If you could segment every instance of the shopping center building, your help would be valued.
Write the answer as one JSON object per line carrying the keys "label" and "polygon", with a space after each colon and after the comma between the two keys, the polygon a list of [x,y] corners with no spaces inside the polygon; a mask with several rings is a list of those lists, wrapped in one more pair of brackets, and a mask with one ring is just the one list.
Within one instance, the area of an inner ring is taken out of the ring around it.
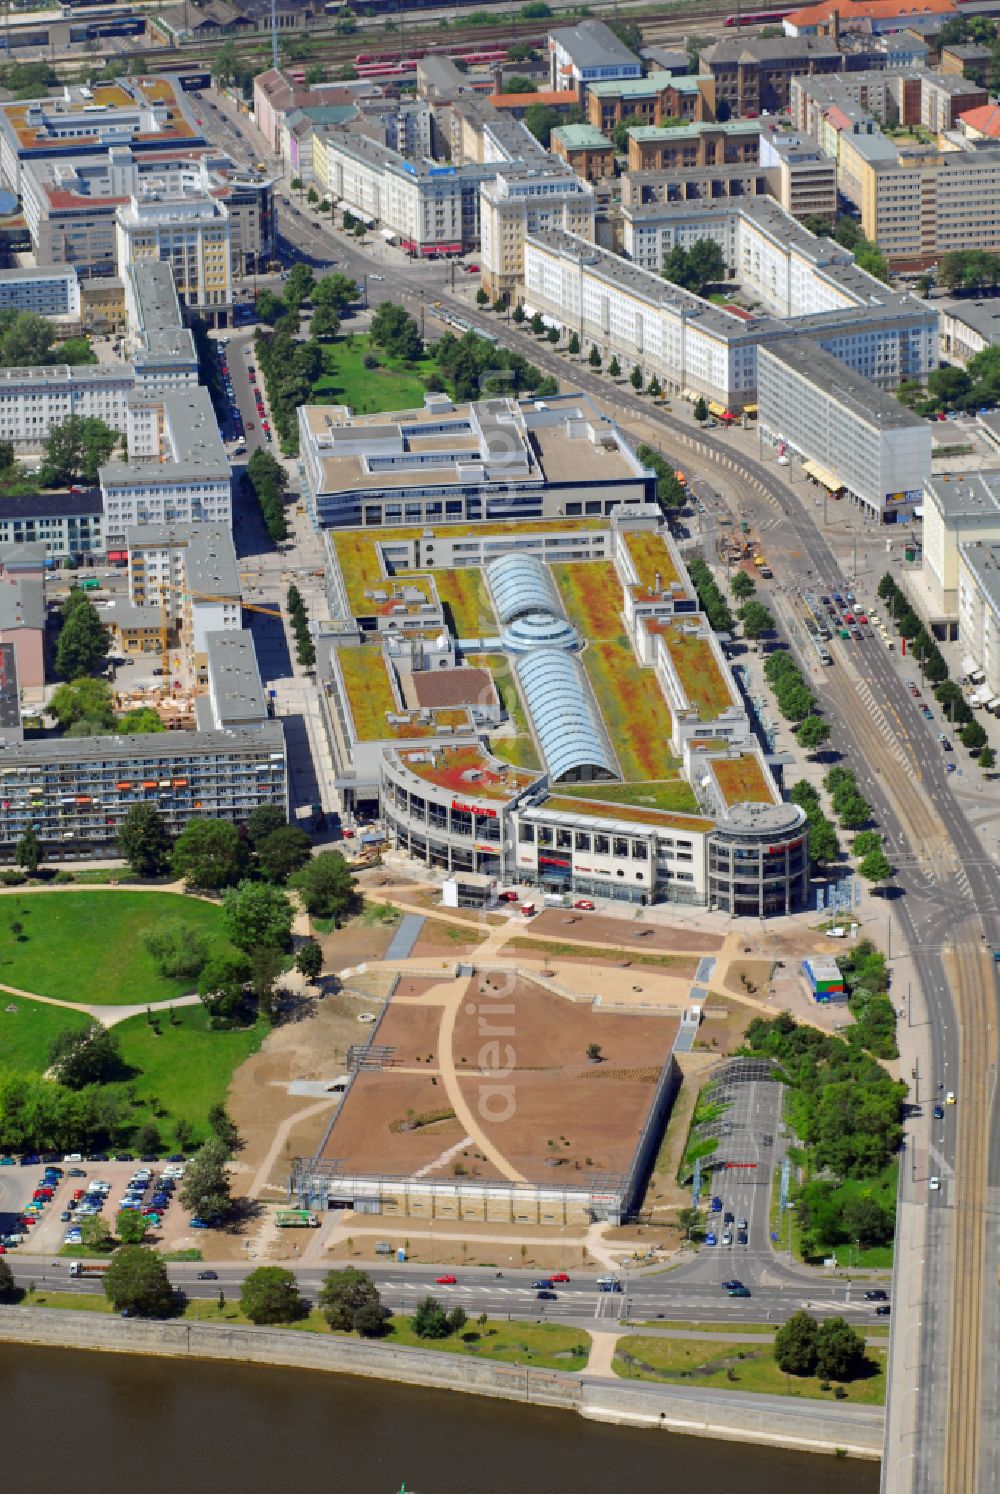
{"label": "shopping center building", "polygon": [[338,788],[348,819],[378,820],[396,846],[424,864],[495,887],[503,882],[640,903],[668,900],[762,917],[803,906],[808,882],[808,832],[802,810],[784,802],[720,643],[698,606],[693,586],[656,505],[620,506],[610,517],[400,530],[339,530],[328,534],[328,587],[333,621],[317,648],[322,703]]}

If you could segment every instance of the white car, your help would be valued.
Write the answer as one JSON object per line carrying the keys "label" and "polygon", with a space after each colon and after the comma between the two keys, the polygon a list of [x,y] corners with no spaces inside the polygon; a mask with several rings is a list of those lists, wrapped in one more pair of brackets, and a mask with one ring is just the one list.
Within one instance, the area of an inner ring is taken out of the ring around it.
{"label": "white car", "polygon": [[938,1176],[934,1175],[929,1178],[928,1186],[931,1191],[936,1191],[940,1189],[940,1180]]}

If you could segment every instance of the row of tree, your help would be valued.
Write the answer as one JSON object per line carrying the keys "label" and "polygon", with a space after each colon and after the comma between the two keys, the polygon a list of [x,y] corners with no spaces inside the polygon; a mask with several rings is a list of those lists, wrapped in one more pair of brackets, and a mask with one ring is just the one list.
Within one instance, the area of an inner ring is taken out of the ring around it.
{"label": "row of tree", "polygon": [[788,795],[790,801],[805,810],[809,831],[809,846],[812,865],[815,870],[835,863],[840,857],[841,849],[835,826],[824,814],[819,791],[808,780],[799,780],[790,789]]}
{"label": "row of tree", "polygon": [[994,768],[996,761],[995,751],[989,746],[986,730],[974,717],[972,709],[965,698],[959,685],[950,679],[947,664],[937,644],[910,605],[908,600],[891,575],[887,572],[879,583],[878,594],[895,622],[901,636],[907,640],[911,653],[919,664],[924,678],[931,683],[934,696],[952,724],[961,726],[959,735],[963,746],[977,757],[978,764],[984,771]]}
{"label": "row of tree", "polygon": [[288,615],[296,638],[296,657],[299,664],[306,668],[312,667],[316,660],[315,646],[309,628],[308,613],[298,588],[293,583],[288,587],[287,600]]}
{"label": "row of tree", "polygon": [[252,454],[247,464],[246,474],[255,497],[259,505],[268,535],[272,543],[277,544],[287,538],[288,530],[284,501],[289,479],[286,469],[271,453],[258,447]]}
{"label": "row of tree", "polygon": [[704,558],[698,554],[694,554],[687,561],[688,572],[695,587],[700,607],[715,632],[730,634],[735,633],[735,622],[725,597],[715,580]]}
{"label": "row of tree", "polygon": [[675,513],[684,508],[688,500],[686,488],[679,480],[673,467],[659,452],[644,442],[637,447],[637,456],[644,466],[652,470],[656,475],[656,488],[657,500],[666,515]]}

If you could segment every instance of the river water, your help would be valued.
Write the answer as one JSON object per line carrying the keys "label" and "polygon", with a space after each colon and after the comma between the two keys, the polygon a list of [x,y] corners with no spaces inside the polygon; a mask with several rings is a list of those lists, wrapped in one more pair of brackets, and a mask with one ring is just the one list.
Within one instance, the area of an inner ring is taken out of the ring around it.
{"label": "river water", "polygon": [[319,1489],[364,1494],[397,1494],[402,1483],[417,1494],[617,1494],[621,1491],[697,1490],[697,1494],[774,1494],[775,1489],[807,1486],[810,1494],[873,1494],[878,1486],[878,1464],[795,1454],[591,1423],[569,1413],[326,1374],[225,1364],[184,1363],[131,1356],[0,1345],[0,1465],[4,1487],[25,1494],[103,1486],[138,1488],[145,1494],[311,1494]]}

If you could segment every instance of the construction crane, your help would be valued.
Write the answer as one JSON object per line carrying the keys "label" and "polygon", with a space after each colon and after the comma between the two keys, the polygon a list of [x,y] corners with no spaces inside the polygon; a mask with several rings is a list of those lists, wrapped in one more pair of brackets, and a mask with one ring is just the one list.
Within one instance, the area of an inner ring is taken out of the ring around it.
{"label": "construction crane", "polygon": [[[160,591],[160,643],[161,665],[164,680],[169,680],[169,618],[165,593],[169,591],[181,592],[187,598],[203,601],[233,602],[232,596],[213,594],[161,581],[158,584]],[[241,599],[239,604],[242,609],[281,619],[282,614],[280,610],[246,602]]]}

